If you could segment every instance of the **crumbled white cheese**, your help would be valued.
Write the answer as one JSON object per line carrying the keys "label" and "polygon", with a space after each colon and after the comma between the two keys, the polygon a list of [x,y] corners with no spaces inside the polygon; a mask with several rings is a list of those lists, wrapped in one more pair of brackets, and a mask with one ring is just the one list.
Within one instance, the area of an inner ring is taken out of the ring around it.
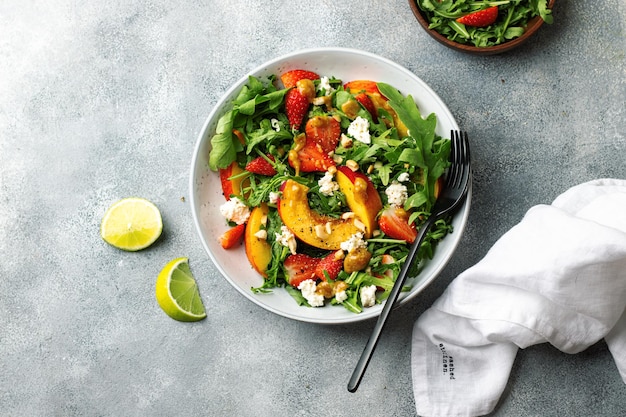
{"label": "crumbled white cheese", "polygon": [[341,303],[347,299],[348,297],[348,296],[345,290],[341,291],[340,291],[335,294],[335,298],[337,302]]}
{"label": "crumbled white cheese", "polygon": [[291,254],[296,254],[297,244],[294,234],[284,225],[281,228],[281,233],[275,233],[275,240],[282,245],[290,249]]}
{"label": "crumbled white cheese", "polygon": [[271,118],[270,121],[272,128],[277,132],[281,131],[280,130],[280,125],[278,120],[274,118]]}
{"label": "crumbled white cheese", "polygon": [[326,172],[324,176],[318,181],[319,189],[320,193],[327,196],[332,196],[335,191],[339,190],[339,186],[337,182],[333,180],[333,176],[330,172]]}
{"label": "crumbled white cheese", "polygon": [[325,91],[325,95],[329,95],[336,90],[331,86],[329,82],[329,78],[327,76],[323,76],[320,78],[320,82],[318,86],[318,91],[324,90]]}
{"label": "crumbled white cheese", "polygon": [[274,204],[275,204],[278,202],[280,195],[280,193],[276,192],[270,192],[269,195],[269,203]]}
{"label": "crumbled white cheese", "polygon": [[407,188],[406,186],[396,181],[394,181],[386,188],[385,193],[387,195],[388,201],[391,206],[398,207],[402,207],[406,201],[408,197]]}
{"label": "crumbled white cheese", "polygon": [[314,280],[309,279],[302,281],[297,288],[301,291],[302,295],[312,307],[319,307],[324,305],[324,296],[320,294],[316,293],[317,286]]}
{"label": "crumbled white cheese", "polygon": [[398,181],[400,182],[404,182],[409,181],[410,177],[409,173],[407,172],[402,172],[398,177]]}
{"label": "crumbled white cheese", "polygon": [[245,223],[248,219],[250,215],[250,209],[238,198],[234,197],[227,201],[219,207],[221,214],[229,221],[234,222],[239,225]]}
{"label": "crumbled white cheese", "polygon": [[368,247],[366,243],[363,239],[363,232],[358,232],[354,234],[348,239],[340,244],[340,248],[344,251],[349,253],[359,248],[363,248]]}
{"label": "crumbled white cheese", "polygon": [[375,297],[377,287],[374,285],[367,286],[361,287],[360,292],[361,303],[363,307],[370,307],[375,305],[376,301],[376,295]]}
{"label": "crumbled white cheese", "polygon": [[349,125],[347,133],[355,139],[366,144],[370,144],[371,140],[369,130],[369,122],[367,119],[357,116],[357,118]]}

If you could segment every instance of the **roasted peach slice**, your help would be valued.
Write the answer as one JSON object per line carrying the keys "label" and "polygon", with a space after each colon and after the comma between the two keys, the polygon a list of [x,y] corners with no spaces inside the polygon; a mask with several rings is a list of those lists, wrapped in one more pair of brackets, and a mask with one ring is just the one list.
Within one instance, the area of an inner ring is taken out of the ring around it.
{"label": "roasted peach slice", "polygon": [[346,166],[337,167],[336,179],[341,192],[346,195],[347,204],[356,217],[364,226],[364,238],[370,238],[373,232],[377,227],[376,216],[382,208],[382,201],[376,189],[367,176],[358,171],[354,171]]}
{"label": "roasted peach slice", "polygon": [[246,225],[244,236],[244,242],[246,254],[249,261],[252,266],[257,272],[265,277],[267,269],[271,260],[271,246],[263,235],[263,227],[267,221],[267,217],[269,210],[267,205],[264,203],[253,209]]}
{"label": "roasted peach slice", "polygon": [[341,243],[347,240],[354,234],[360,231],[354,223],[354,218],[335,218],[318,213],[310,208],[307,196],[308,187],[293,180],[288,180],[283,184],[281,197],[278,206],[279,214],[283,222],[298,239],[314,247],[327,250],[340,250]]}
{"label": "roasted peach slice", "polygon": [[244,170],[234,161],[226,168],[219,169],[219,173],[221,184],[223,194],[226,200],[230,200],[230,196],[233,195],[242,196],[242,182],[246,178],[242,177],[231,179],[228,178],[232,177],[242,173]]}

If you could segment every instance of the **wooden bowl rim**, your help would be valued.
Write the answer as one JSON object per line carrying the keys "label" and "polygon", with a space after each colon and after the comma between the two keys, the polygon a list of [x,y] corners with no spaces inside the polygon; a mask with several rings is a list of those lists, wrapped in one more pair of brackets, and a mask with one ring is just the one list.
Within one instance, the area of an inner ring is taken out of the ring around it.
{"label": "wooden bowl rim", "polygon": [[[522,44],[538,30],[544,22],[540,16],[536,16],[529,20],[523,35],[510,41],[505,42],[501,44],[487,47],[478,47],[471,45],[467,45],[452,41],[434,30],[429,29],[429,23],[418,6],[416,0],[408,0],[413,13],[421,26],[430,36],[440,43],[450,48],[474,55],[492,55],[502,53],[510,50]],[[555,0],[549,0],[547,8],[552,10]]]}

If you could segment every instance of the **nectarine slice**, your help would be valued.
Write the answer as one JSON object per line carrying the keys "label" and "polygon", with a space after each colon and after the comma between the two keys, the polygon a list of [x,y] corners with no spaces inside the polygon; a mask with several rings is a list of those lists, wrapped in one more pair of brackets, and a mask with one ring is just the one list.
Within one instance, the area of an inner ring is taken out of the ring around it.
{"label": "nectarine slice", "polygon": [[252,266],[257,272],[265,277],[267,269],[271,260],[271,246],[266,240],[257,236],[257,232],[259,232],[265,224],[269,210],[268,206],[264,202],[259,206],[254,208],[251,213],[247,223],[244,235],[244,242],[246,254],[249,261]]}
{"label": "nectarine slice", "polygon": [[340,250],[341,243],[347,240],[354,234],[360,231],[354,223],[353,219],[335,218],[321,214],[311,209],[307,197],[308,187],[293,180],[287,180],[284,184],[278,207],[280,216],[283,222],[298,239],[314,247],[327,250]]}
{"label": "nectarine slice", "polygon": [[382,201],[375,187],[366,175],[358,171],[354,171],[346,166],[341,166],[337,168],[336,179],[341,192],[346,196],[347,203],[350,209],[355,215],[365,226],[364,234],[365,238],[370,238],[373,232],[377,227],[376,216],[382,208]]}

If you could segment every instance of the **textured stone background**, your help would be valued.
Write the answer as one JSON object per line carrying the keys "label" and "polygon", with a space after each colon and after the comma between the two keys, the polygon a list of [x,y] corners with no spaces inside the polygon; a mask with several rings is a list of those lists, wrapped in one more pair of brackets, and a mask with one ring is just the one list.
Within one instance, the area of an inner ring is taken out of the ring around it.
{"label": "textured stone background", "polygon": [[[492,57],[473,57],[448,50],[428,37],[416,22],[406,1],[286,0],[165,1],[3,0],[0,4],[0,356],[0,416],[136,416],[197,415],[224,416],[415,416],[409,365],[411,325],[457,274],[477,262],[501,234],[517,223],[530,206],[548,202],[574,184],[602,177],[626,178],[626,34],[626,3],[622,0],[557,0],[553,26],[544,26],[533,40],[514,52]],[[358,392],[350,395],[345,386],[374,322],[331,327],[299,323],[265,312],[239,295],[214,268],[193,229],[188,198],[188,177],[193,147],[204,120],[221,95],[235,81],[266,60],[298,49],[323,46],[353,47],[382,55],[408,68],[430,85],[473,138],[474,198],[468,227],[456,257],[423,295],[394,314]],[[506,391],[494,416],[621,416],[626,408],[626,389],[603,341],[582,353],[568,356],[545,344],[520,351]],[[159,205],[165,221],[164,235],[154,247],[140,253],[122,253],[103,243],[97,229],[105,209],[117,199],[133,195],[145,197]],[[177,256],[189,256],[209,317],[196,324],[182,324],[165,317],[153,298],[155,276],[166,262]]]}

